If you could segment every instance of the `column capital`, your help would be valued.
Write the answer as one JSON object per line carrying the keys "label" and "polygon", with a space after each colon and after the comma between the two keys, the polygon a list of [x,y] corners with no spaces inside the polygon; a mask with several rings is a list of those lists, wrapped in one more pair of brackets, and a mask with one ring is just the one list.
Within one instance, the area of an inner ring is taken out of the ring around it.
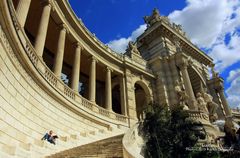
{"label": "column capital", "polygon": [[177,63],[177,66],[181,69],[187,69],[187,68],[189,64],[188,60],[184,59],[182,59],[181,62]]}
{"label": "column capital", "polygon": [[106,66],[106,71],[109,72],[113,72],[113,69],[108,66]]}
{"label": "column capital", "polygon": [[98,59],[94,56],[92,56],[88,59],[91,60],[93,62],[94,62],[98,63]]}
{"label": "column capital", "polygon": [[83,46],[80,44],[81,43],[77,41],[77,42],[72,43],[72,45],[76,48],[80,48],[81,51],[84,50]]}
{"label": "column capital", "polygon": [[41,2],[42,6],[46,6],[47,5],[53,9],[54,11],[55,9],[53,4],[53,0],[41,0]]}
{"label": "column capital", "polygon": [[186,68],[193,63],[192,60],[193,59],[184,53],[182,52],[178,52],[180,53],[176,53],[175,56],[175,60],[176,66],[180,68],[181,70]]}
{"label": "column capital", "polygon": [[69,33],[69,30],[66,24],[64,23],[62,23],[58,25],[58,27],[61,31],[62,30],[66,31],[66,33]]}

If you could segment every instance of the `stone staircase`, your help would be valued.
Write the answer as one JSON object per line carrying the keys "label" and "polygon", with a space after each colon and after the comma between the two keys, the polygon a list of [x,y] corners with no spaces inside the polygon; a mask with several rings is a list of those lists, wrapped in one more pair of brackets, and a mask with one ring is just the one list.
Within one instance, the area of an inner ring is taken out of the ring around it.
{"label": "stone staircase", "polygon": [[67,150],[48,156],[47,158],[123,158],[123,153],[122,142],[123,134],[116,136],[98,141],[88,144],[77,147]]}
{"label": "stone staircase", "polygon": [[[116,129],[114,129],[114,131],[103,130],[82,132],[78,134],[72,134],[68,136],[59,135],[59,139],[57,139],[56,144],[56,145],[51,144],[46,141],[42,141],[41,138],[37,139],[36,139],[31,143],[25,143],[17,144],[13,146],[9,145],[7,141],[1,141],[1,138],[0,141],[0,158],[42,158],[51,155],[55,155],[55,153],[60,153],[58,152],[63,153],[69,149],[80,146],[87,146],[93,143],[94,144],[93,142],[98,142],[104,139],[107,140],[111,137],[115,138],[116,136],[121,134],[121,138],[122,137],[123,131]],[[121,143],[121,140],[119,140],[119,143]],[[104,149],[103,152],[105,152]],[[98,149],[93,149],[96,150]]]}

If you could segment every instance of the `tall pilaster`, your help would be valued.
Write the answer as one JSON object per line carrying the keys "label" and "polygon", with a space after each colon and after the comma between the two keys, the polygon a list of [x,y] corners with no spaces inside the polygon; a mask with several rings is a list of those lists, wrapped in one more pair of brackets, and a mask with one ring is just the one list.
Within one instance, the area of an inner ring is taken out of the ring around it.
{"label": "tall pilaster", "polygon": [[125,79],[124,75],[122,76],[120,76],[120,90],[121,104],[121,110],[123,115],[127,116],[127,109],[126,104],[127,106],[126,99],[126,88]]}
{"label": "tall pilaster", "polygon": [[189,76],[187,69],[188,65],[188,63],[186,59],[182,59],[182,62],[178,64],[178,68],[179,67],[182,74],[182,76],[184,84],[186,90],[186,94],[187,93],[189,97],[189,102],[190,100],[189,105],[191,107],[188,107],[192,110],[195,110],[196,108],[195,106],[196,100],[193,90]]}
{"label": "tall pilaster", "polygon": [[75,45],[75,53],[73,67],[72,72],[72,76],[71,87],[74,91],[78,92],[78,87],[80,75],[80,70],[81,54],[81,49],[82,49],[79,43],[77,42]]}
{"label": "tall pilaster", "polygon": [[17,5],[16,11],[18,20],[22,28],[23,27],[24,27],[27,17],[30,6],[31,0],[19,0],[18,7]]}
{"label": "tall pilaster", "polygon": [[45,43],[47,32],[49,22],[50,14],[52,6],[52,4],[50,0],[44,0],[42,1],[43,9],[42,14],[40,19],[40,23],[39,24],[37,33],[35,42],[34,46],[37,54],[38,56],[42,57]]}
{"label": "tall pilaster", "polygon": [[216,91],[219,95],[223,106],[223,108],[225,112],[226,116],[231,116],[232,114],[232,113],[229,107],[228,103],[224,94],[223,79],[222,79],[219,77],[217,77],[215,81],[215,87]]}
{"label": "tall pilaster", "polygon": [[60,27],[60,32],[58,40],[57,51],[55,57],[53,68],[53,70],[54,74],[58,77],[61,77],[61,74],[63,62],[64,52],[65,44],[66,34],[67,30],[65,24],[61,24]]}
{"label": "tall pilaster", "polygon": [[110,111],[112,111],[112,95],[111,80],[111,72],[112,70],[108,67],[106,68],[106,72],[105,87],[105,99],[106,109]]}
{"label": "tall pilaster", "polygon": [[93,102],[97,101],[96,100],[96,64],[97,60],[93,57],[91,59],[90,71],[89,76],[89,100]]}

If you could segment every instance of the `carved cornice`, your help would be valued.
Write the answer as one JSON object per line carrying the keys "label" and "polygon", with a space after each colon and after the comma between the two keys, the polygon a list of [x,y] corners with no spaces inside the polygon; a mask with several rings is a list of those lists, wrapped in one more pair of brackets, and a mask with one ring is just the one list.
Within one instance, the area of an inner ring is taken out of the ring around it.
{"label": "carved cornice", "polygon": [[[179,46],[178,49],[181,50],[187,54],[188,54],[194,58],[196,58],[201,61],[206,65],[210,65],[208,64],[212,63],[212,59],[193,44],[192,43],[191,41],[181,34],[180,34],[170,26],[168,24],[161,22],[159,22],[159,23],[146,30],[142,35],[138,37],[138,42],[142,44],[146,44],[150,43],[157,37],[162,36],[160,37],[165,37],[171,40],[175,45]],[[176,37],[177,39],[177,44],[176,41]]]}

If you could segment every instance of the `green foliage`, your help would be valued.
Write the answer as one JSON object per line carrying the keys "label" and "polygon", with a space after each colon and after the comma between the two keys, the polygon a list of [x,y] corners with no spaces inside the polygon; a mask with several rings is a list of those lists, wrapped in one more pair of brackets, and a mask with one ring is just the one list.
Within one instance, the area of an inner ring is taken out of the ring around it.
{"label": "green foliage", "polygon": [[194,150],[196,151],[191,151],[193,152],[189,153],[188,158],[220,158],[220,152],[218,151],[204,150],[198,151],[200,150]]}
{"label": "green foliage", "polygon": [[240,156],[240,152],[235,150],[231,151],[219,151],[217,150],[213,151],[209,150],[205,151],[207,150],[197,151],[198,150],[191,152],[188,157],[189,158],[239,158]]}
{"label": "green foliage", "polygon": [[191,147],[195,145],[198,139],[198,138],[193,130],[193,128],[199,124],[196,123],[187,118],[189,117],[187,111],[184,111],[182,106],[178,106],[169,111],[168,106],[161,106],[156,104],[152,104],[145,112],[146,116],[141,126],[139,131],[142,131],[142,135],[146,142],[146,143],[143,149],[145,154],[144,157],[154,158],[181,157],[188,157],[190,151],[186,150],[187,147]]}

